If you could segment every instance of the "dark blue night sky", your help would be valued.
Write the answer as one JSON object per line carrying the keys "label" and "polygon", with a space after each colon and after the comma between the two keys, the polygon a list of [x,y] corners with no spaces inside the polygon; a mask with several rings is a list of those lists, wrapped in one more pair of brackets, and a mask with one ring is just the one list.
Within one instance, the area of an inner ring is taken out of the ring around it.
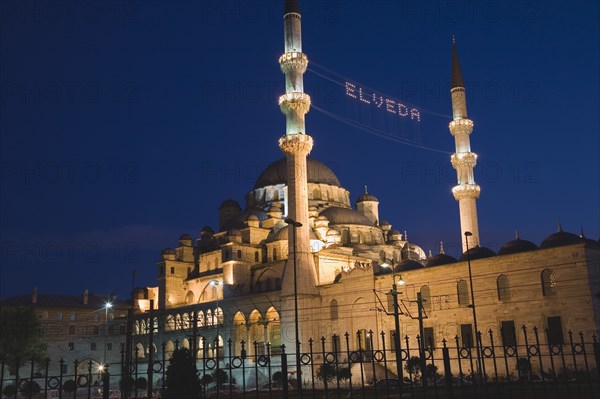
{"label": "dark blue night sky", "polygon": [[[277,60],[283,52],[282,2],[232,1],[108,1],[96,2],[4,1],[1,5],[1,171],[1,297],[27,293],[36,285],[40,293],[79,294],[86,288],[95,293],[117,292],[122,298],[129,294],[132,270],[137,269],[136,285],[155,285],[155,263],[163,247],[175,246],[180,233],[198,234],[205,224],[216,228],[219,202],[230,197],[242,202],[262,169],[282,156],[276,141],[285,131],[285,119],[276,101],[285,88]],[[600,236],[599,113],[599,35],[600,7],[597,2],[414,2],[302,1],[303,49],[312,63],[305,77],[305,89],[315,104],[307,116],[307,132],[316,139],[312,155],[332,167],[354,202],[365,186],[380,199],[380,216],[421,246],[436,253],[441,240],[455,256],[460,236],[458,206],[451,193],[456,177],[448,159],[455,146],[447,127],[451,117],[450,95],[451,37],[455,34],[467,91],[469,116],[476,123],[470,144],[479,157],[475,173],[483,192],[478,202],[481,243],[495,250],[514,237],[517,226],[521,237],[538,243],[556,230],[559,216],[564,229],[596,239]],[[419,124],[349,98],[342,85],[346,80],[416,107],[422,112]]]}

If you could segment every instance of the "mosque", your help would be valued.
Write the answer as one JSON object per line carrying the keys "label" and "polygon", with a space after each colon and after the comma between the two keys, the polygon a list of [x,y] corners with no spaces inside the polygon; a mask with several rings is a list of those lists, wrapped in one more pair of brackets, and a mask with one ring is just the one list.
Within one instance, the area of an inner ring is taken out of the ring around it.
{"label": "mosque", "polygon": [[[302,352],[308,352],[310,337],[319,344],[322,336],[328,351],[343,348],[393,348],[396,330],[392,284],[397,288],[400,332],[404,345],[417,348],[416,336],[422,334],[430,346],[441,347],[443,338],[463,346],[472,346],[474,333],[474,304],[479,328],[486,343],[488,330],[496,331],[497,343],[507,345],[524,344],[521,326],[540,328],[542,342],[566,343],[569,331],[581,332],[589,338],[600,333],[600,243],[566,231],[560,227],[538,245],[517,236],[496,252],[480,245],[477,210],[480,188],[475,181],[476,154],[472,152],[470,139],[474,124],[467,114],[465,90],[455,43],[453,49],[450,92],[453,116],[448,128],[455,140],[455,153],[449,159],[457,174],[457,184],[451,192],[458,203],[463,253],[458,260],[444,253],[443,244],[436,256],[428,255],[379,213],[379,198],[365,189],[352,204],[352,196],[326,164],[309,156],[314,141],[305,128],[305,116],[311,105],[310,96],[305,93],[303,79],[309,61],[302,48],[300,7],[296,1],[285,1],[283,20],[285,51],[278,61],[285,78],[285,92],[279,99],[279,107],[286,117],[286,129],[278,144],[284,156],[264,169],[242,203],[229,198],[219,205],[219,226],[201,228],[199,236],[181,235],[175,247],[162,250],[156,269],[158,286],[135,290],[137,309],[133,330],[135,344],[141,357],[160,352],[156,343],[165,342],[167,356],[177,345],[187,347],[202,356],[225,358],[245,354],[280,353],[282,344],[292,353],[298,341]],[[417,294],[422,298],[423,328],[419,328]],[[149,340],[150,325],[153,329],[153,345]]]}

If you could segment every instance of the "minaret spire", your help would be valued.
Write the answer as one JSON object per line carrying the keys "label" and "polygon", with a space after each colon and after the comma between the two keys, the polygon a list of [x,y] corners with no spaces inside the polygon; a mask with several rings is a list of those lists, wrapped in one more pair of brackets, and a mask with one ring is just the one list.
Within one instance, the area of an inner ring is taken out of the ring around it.
{"label": "minaret spire", "polygon": [[294,256],[296,261],[297,289],[298,295],[317,295],[316,284],[316,271],[310,249],[307,172],[307,157],[313,146],[313,138],[306,134],[305,123],[305,115],[309,110],[311,102],[309,96],[303,92],[303,75],[307,68],[308,61],[307,57],[302,51],[300,8],[297,1],[287,0],[284,7],[284,40],[285,52],[279,59],[280,67],[285,76],[285,85],[286,93],[279,98],[280,109],[286,115],[286,134],[279,139],[279,147],[286,156],[287,162],[288,208],[286,212],[288,217],[302,225],[298,227],[289,226],[288,241],[288,259],[283,277],[282,292],[282,297],[294,296],[294,282],[292,268]]}
{"label": "minaret spire", "polygon": [[454,197],[459,203],[461,230],[461,240],[463,244],[463,251],[466,251],[466,243],[465,232],[470,231],[473,235],[469,240],[469,247],[480,245],[476,202],[480,194],[480,188],[474,181],[474,169],[477,159],[477,155],[471,151],[470,142],[470,135],[473,129],[473,121],[467,118],[467,112],[465,91],[454,35],[453,38],[453,54],[451,80],[451,91],[453,119],[449,125],[449,129],[455,140],[456,151],[451,157],[451,162],[457,173],[457,184],[452,190]]}

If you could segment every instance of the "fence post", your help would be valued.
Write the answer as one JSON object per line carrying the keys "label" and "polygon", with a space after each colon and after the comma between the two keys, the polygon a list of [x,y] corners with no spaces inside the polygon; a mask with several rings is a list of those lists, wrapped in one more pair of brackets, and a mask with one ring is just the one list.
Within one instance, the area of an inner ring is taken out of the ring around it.
{"label": "fence post", "polygon": [[109,377],[109,373],[108,369],[110,365],[106,364],[102,374],[103,392],[103,399],[109,399],[109,395],[110,385],[109,381],[110,381]]}
{"label": "fence post", "polygon": [[597,370],[600,378],[600,342],[597,342],[597,340],[596,335],[593,335],[593,349],[595,357],[596,367]]}
{"label": "fence post", "polygon": [[449,349],[448,349],[446,340],[445,338],[442,340],[443,344],[442,352],[443,358],[444,370],[446,385],[449,387],[453,386],[452,385],[452,376]]}
{"label": "fence post", "polygon": [[285,344],[281,344],[281,369],[283,381],[283,397],[286,398],[288,397],[288,383],[289,385],[288,377],[287,356],[286,352],[285,351]]}

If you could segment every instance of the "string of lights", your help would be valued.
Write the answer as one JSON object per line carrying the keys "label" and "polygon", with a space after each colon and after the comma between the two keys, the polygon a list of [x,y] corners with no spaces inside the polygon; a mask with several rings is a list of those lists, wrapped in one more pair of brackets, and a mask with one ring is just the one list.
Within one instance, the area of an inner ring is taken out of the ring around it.
{"label": "string of lights", "polygon": [[[451,115],[421,108],[415,104],[399,100],[395,97],[355,81],[311,60],[310,65],[306,70],[320,77],[345,88],[347,87],[347,83],[351,83],[358,87],[362,88],[385,98],[393,99],[396,103],[402,103],[408,107],[418,109],[422,113],[443,118],[448,120],[453,119]],[[315,70],[312,66],[319,68],[325,73]],[[336,77],[327,76],[325,72]]]}
{"label": "string of lights", "polygon": [[452,154],[451,152],[445,151],[430,147],[425,146],[416,142],[401,138],[390,133],[360,123],[351,119],[331,112],[319,107],[313,103],[311,107],[329,117],[357,129],[378,137],[405,145],[448,155]]}

